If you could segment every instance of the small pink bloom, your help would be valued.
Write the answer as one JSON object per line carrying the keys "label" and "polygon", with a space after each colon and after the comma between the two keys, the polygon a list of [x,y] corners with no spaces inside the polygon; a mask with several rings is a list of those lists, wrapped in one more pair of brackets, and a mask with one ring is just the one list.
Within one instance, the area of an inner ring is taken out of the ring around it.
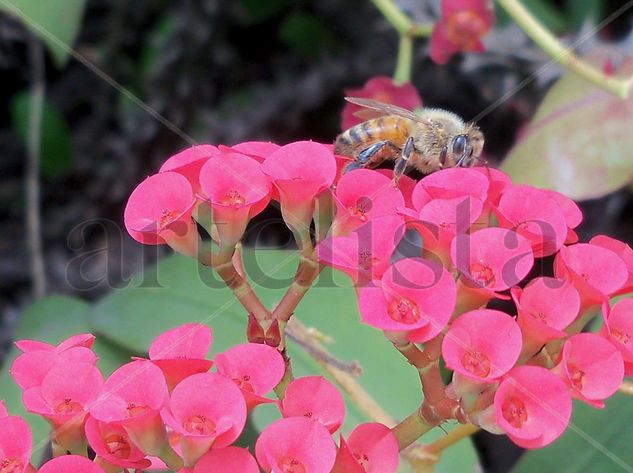
{"label": "small pink bloom", "polygon": [[253,343],[248,343],[235,346],[215,356],[215,362],[218,373],[234,382],[240,389],[244,397],[249,411],[259,404],[275,402],[265,397],[279,382],[285,371],[285,362],[277,349],[263,344]]}
{"label": "small pink bloom", "polygon": [[212,219],[217,228],[220,240],[220,245],[227,247],[233,247],[241,238],[250,219],[263,211],[270,201],[272,187],[271,183],[261,170],[260,164],[255,160],[244,155],[232,152],[225,152],[216,158],[206,162],[200,172],[201,195],[211,207],[213,214]]}
{"label": "small pink bloom", "polygon": [[627,294],[633,292],[633,249],[627,244],[621,241],[605,235],[597,235],[591,239],[589,243],[595,245],[608,249],[617,254],[624,262],[627,268],[628,274],[628,278],[624,286],[615,293],[615,295]]}
{"label": "small pink bloom", "polygon": [[105,473],[101,467],[84,456],[76,455],[64,455],[50,460],[40,467],[37,473]]}
{"label": "small pink bloom", "polygon": [[603,311],[605,324],[602,329],[602,334],[608,338],[620,351],[625,363],[625,374],[628,376],[633,376],[633,299],[629,298],[624,298],[615,303],[611,308],[607,302],[603,303]]}
{"label": "small pink bloom", "polygon": [[359,307],[363,322],[380,329],[407,333],[407,337],[410,341],[421,342],[427,341],[436,336],[447,324],[455,308],[456,288],[453,277],[439,263],[419,258],[407,258],[394,263],[382,277],[381,287],[366,287],[361,290],[359,297]]}
{"label": "small pink bloom", "polygon": [[259,473],[260,471],[255,460],[247,449],[230,446],[219,449],[213,449],[200,458],[193,469],[193,473]]}
{"label": "small pink bloom", "polygon": [[28,424],[23,418],[16,416],[5,416],[0,419],[0,471],[3,473],[25,473],[31,471],[29,462],[32,450],[32,435],[31,430]]}
{"label": "small pink bloom", "polygon": [[513,185],[506,189],[501,196],[496,213],[501,227],[511,229],[531,241],[534,257],[548,256],[557,252],[566,240],[568,231],[567,223],[563,211],[557,202],[552,198],[548,192],[526,185]]}
{"label": "small pink bloom", "polygon": [[392,256],[398,244],[402,238],[405,230],[402,219],[396,216],[386,216],[377,218],[359,227],[348,236],[336,237],[330,237],[320,242],[316,250],[320,261],[348,274],[357,285],[364,285],[373,280],[379,280],[390,265]]}
{"label": "small pink bloom", "polygon": [[449,199],[432,199],[421,208],[416,219],[409,220],[409,225],[419,232],[423,240],[423,255],[430,258],[433,256],[438,258],[444,266],[450,267],[450,245],[457,234],[465,234],[469,231],[481,215],[483,208],[483,202],[477,198],[468,195]]}
{"label": "small pink bloom", "polygon": [[293,473],[330,473],[336,459],[336,447],[328,431],[322,424],[303,417],[291,417],[277,420],[266,427],[257,440],[255,449],[257,460],[266,473],[276,472]]}
{"label": "small pink bloom", "polygon": [[304,232],[310,225],[312,218],[316,197],[331,186],[336,176],[337,166],[332,150],[323,144],[307,141],[291,143],[281,147],[268,156],[262,166],[262,170],[273,182],[279,193],[282,215],[287,225],[294,230]]}
{"label": "small pink bloom", "polygon": [[218,374],[212,373],[201,373],[190,376],[177,385],[172,394],[168,406],[162,410],[161,414],[165,424],[180,436],[180,445],[185,466],[191,466],[212,447],[217,448],[225,447],[235,441],[244,428],[247,413],[245,400],[239,388],[230,380]]}
{"label": "small pink bloom", "polygon": [[16,342],[17,348],[24,352],[13,361],[10,371],[17,384],[24,390],[32,387],[41,385],[43,379],[54,366],[59,363],[67,363],[82,362],[95,364],[98,358],[91,349],[95,338],[93,334],[83,333],[72,336],[55,346],[42,342],[30,340],[21,340]]}
{"label": "small pink bloom", "polygon": [[284,417],[298,417],[302,416],[319,422],[327,428],[330,433],[334,433],[340,428],[345,416],[345,401],[334,385],[321,376],[308,376],[295,379],[288,385],[281,406],[281,410]]}
{"label": "small pink bloom", "polygon": [[482,309],[464,313],[453,321],[442,343],[442,354],[448,368],[476,381],[490,382],[500,377],[510,370],[518,360],[522,345],[521,330],[513,318],[504,312],[488,309]]}
{"label": "small pink bloom", "polygon": [[441,19],[436,23],[431,36],[431,57],[437,64],[444,64],[456,53],[461,51],[482,52],[484,48],[481,38],[490,30],[495,21],[494,9],[490,0],[442,0]]}
{"label": "small pink bloom", "polygon": [[395,215],[397,208],[404,206],[404,199],[400,190],[393,185],[393,181],[377,171],[365,169],[358,169],[343,175],[339,181],[334,195],[337,211],[332,227],[334,236],[344,236],[367,222],[379,217]]}
{"label": "small pink bloom", "polygon": [[201,145],[195,145],[176,154],[167,159],[160,168],[159,172],[173,171],[183,175],[191,184],[194,193],[198,193],[200,189],[199,174],[202,167],[209,159],[219,154],[218,148],[212,145],[205,144]]}
{"label": "small pink bloom", "polygon": [[96,366],[90,363],[57,363],[44,378],[41,385],[30,388],[24,391],[22,399],[27,411],[41,415],[52,425],[55,442],[72,452],[80,451],[85,444],[84,429],[85,418],[90,404],[100,395],[103,384],[103,376]]}
{"label": "small pink bloom", "polygon": [[430,199],[451,199],[466,196],[471,196],[483,202],[486,201],[488,192],[490,185],[488,178],[479,171],[474,168],[448,168],[428,175],[418,182],[413,192],[412,198],[414,207],[420,211]]}
{"label": "small pink bloom", "polygon": [[523,448],[538,448],[548,445],[560,436],[566,428],[571,416],[572,406],[571,397],[566,385],[555,375],[547,369],[537,366],[524,365],[514,368],[501,382],[494,398],[494,403],[497,424],[504,430],[512,441]]}
{"label": "small pink bloom", "polygon": [[486,201],[485,202],[487,208],[496,208],[498,204],[502,194],[505,189],[509,188],[512,184],[511,178],[506,174],[498,169],[487,167],[478,166],[471,169],[484,175],[488,179],[489,184]]}
{"label": "small pink bloom", "polygon": [[389,428],[379,423],[365,423],[358,426],[351,432],[347,443],[341,436],[341,443],[337,457],[337,461],[332,473],[395,473],[399,462],[399,451],[398,442],[395,436]]}
{"label": "small pink bloom", "polygon": [[123,365],[112,373],[105,382],[101,396],[90,406],[90,414],[97,420],[122,426],[136,445],[145,453],[151,455],[159,455],[167,443],[167,437],[165,429],[160,417],[160,411],[168,402],[168,390],[166,382],[161,370],[148,360],[136,360]]}
{"label": "small pink bloom", "polygon": [[628,279],[628,272],[625,262],[616,253],[603,247],[592,244],[579,243],[571,246],[563,246],[554,261],[554,273],[557,278],[571,280],[581,296],[581,312],[588,307],[598,305],[621,289]]}
{"label": "small pink bloom", "polygon": [[101,461],[105,461],[112,465],[125,468],[143,469],[148,468],[151,462],[147,459],[145,454],[137,447],[126,432],[124,428],[116,424],[110,424],[98,421],[89,415],[85,425],[85,433],[89,444]]}
{"label": "small pink bloom", "polygon": [[534,258],[530,242],[520,235],[513,231],[500,228],[485,228],[468,235],[457,235],[451,245],[451,258],[456,268],[467,278],[469,283],[475,287],[491,292],[503,291],[517,284],[528,274],[534,262]]}
{"label": "small pink bloom", "polygon": [[144,244],[154,245],[166,243],[176,251],[192,256],[196,256],[199,238],[197,229],[192,219],[192,213],[196,200],[191,184],[183,175],[169,171],[150,176],[138,185],[130,196],[125,209],[124,218],[126,228],[129,234],[137,241]]}
{"label": "small pink bloom", "polygon": [[258,162],[263,163],[268,156],[281,147],[273,142],[253,141],[248,142],[244,142],[231,146],[230,149],[234,151],[248,156],[257,160]]}
{"label": "small pink bloom", "polygon": [[580,296],[570,281],[546,277],[540,277],[533,280],[523,289],[516,287],[512,289],[511,293],[518,310],[518,322],[525,338],[534,341],[533,345],[542,345],[547,342],[559,338],[568,336],[563,330],[572,323],[579,314],[580,304]]}
{"label": "small pink bloom", "polygon": [[582,333],[570,337],[565,343],[562,350],[560,364],[555,370],[567,385],[574,397],[599,408],[604,408],[603,400],[609,397],[617,391],[622,382],[624,375],[624,368],[622,356],[617,348],[607,340],[599,335],[591,333]]}
{"label": "small pink bloom", "polygon": [[205,359],[212,342],[212,330],[204,324],[191,323],[182,325],[169,330],[159,335],[152,343],[149,348],[149,359],[162,370],[171,391],[180,381],[193,374],[205,372],[211,368],[213,361]]}
{"label": "small pink bloom", "polygon": [[[413,110],[422,106],[422,100],[414,86],[409,81],[399,85],[395,83],[392,78],[383,76],[377,76],[368,80],[362,88],[358,89],[346,89],[346,96],[352,97],[369,98],[385,103],[396,105],[409,110]],[[346,102],[342,114],[342,129],[345,130],[364,121],[355,115],[358,111],[362,110],[360,106]]]}
{"label": "small pink bloom", "polygon": [[565,218],[568,229],[567,238],[566,236],[565,244],[572,244],[578,242],[578,236],[574,230],[575,228],[579,226],[583,219],[582,211],[574,201],[566,196],[556,191],[550,190],[543,190],[550,195],[550,197],[556,201],[562,210]]}

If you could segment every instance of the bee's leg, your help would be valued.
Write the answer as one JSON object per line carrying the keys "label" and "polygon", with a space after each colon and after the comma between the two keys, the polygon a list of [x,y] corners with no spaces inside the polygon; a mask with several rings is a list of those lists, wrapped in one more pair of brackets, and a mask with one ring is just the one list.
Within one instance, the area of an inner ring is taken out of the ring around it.
{"label": "bee's leg", "polygon": [[399,150],[394,144],[389,141],[378,141],[363,149],[358,155],[354,161],[347,165],[344,171],[346,173],[355,169],[365,168],[368,169],[375,168],[391,156],[387,153],[384,153],[387,147],[391,148],[394,152]]}
{"label": "bee's leg", "polygon": [[395,164],[393,177],[394,183],[397,187],[398,182],[400,178],[404,173],[408,164],[408,161],[414,148],[414,141],[411,135],[407,140],[403,148],[402,153],[400,157]]}

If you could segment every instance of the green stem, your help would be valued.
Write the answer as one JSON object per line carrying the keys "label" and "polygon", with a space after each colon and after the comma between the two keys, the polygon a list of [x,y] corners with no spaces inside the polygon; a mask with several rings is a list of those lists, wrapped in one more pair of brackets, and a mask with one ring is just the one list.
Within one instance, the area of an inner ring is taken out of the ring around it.
{"label": "green stem", "polygon": [[160,458],[168,467],[174,471],[180,470],[183,466],[182,460],[174,450],[167,444],[159,456]]}
{"label": "green stem", "polygon": [[413,37],[406,34],[401,34],[400,38],[398,54],[396,66],[394,74],[394,81],[396,84],[400,84],[411,81],[413,50]]}
{"label": "green stem", "polygon": [[457,427],[424,448],[429,452],[435,454],[439,454],[444,450],[465,438],[472,435],[480,430],[480,427],[472,424],[465,424]]}
{"label": "green stem", "polygon": [[401,11],[394,1],[390,0],[371,0],[383,15],[394,27],[401,35],[408,33],[414,26],[410,18]]}
{"label": "green stem", "polygon": [[420,438],[424,434],[432,429],[435,425],[425,421],[419,409],[418,409],[394,427],[392,430],[397,439],[400,451],[402,450],[410,445]]}
{"label": "green stem", "polygon": [[533,41],[534,41],[553,59],[567,69],[572,71],[589,81],[604,89],[613,93],[623,99],[627,99],[633,80],[631,79],[621,79],[608,75],[584,61],[574,54],[571,48],[564,45],[547,29],[517,0],[496,0]]}

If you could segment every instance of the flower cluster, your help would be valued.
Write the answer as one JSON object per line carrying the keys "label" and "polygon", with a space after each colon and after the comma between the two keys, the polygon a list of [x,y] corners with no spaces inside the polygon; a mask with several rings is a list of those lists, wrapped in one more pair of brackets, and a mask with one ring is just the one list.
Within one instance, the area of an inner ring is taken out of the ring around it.
{"label": "flower cluster", "polygon": [[[184,253],[200,257],[199,237],[194,220],[205,228],[220,248],[232,250],[243,234],[248,222],[272,200],[279,202],[284,220],[295,235],[305,257],[310,257],[312,219],[318,225],[313,258],[347,274],[356,285],[361,321],[382,331],[399,350],[422,343],[430,360],[441,358],[453,373],[452,384],[438,388],[440,380],[422,376],[426,398],[427,420],[437,423],[453,417],[508,436],[521,447],[544,447],[562,434],[570,420],[573,397],[599,408],[617,389],[626,373],[633,374],[633,349],[632,300],[624,299],[611,306],[610,298],[633,291],[633,250],[625,244],[602,235],[581,244],[574,229],[581,223],[582,213],[573,201],[556,192],[512,183],[508,175],[490,168],[452,168],[433,173],[416,182],[404,176],[394,188],[391,171],[359,169],[344,174],[340,173],[348,158],[333,155],[331,147],[313,142],[296,142],[281,147],[271,143],[250,142],[229,147],[196,146],[169,159],[158,175],[149,177],[132,193],[125,213],[130,235],[147,244],[165,243]],[[407,258],[395,257],[407,230],[419,234],[422,244]],[[604,324],[600,333],[580,333],[602,310]],[[504,312],[486,307],[495,299],[513,301],[515,311]],[[553,268],[547,269],[545,257],[553,258]],[[167,423],[178,424],[175,412]],[[273,345],[280,344],[279,328],[276,335]],[[432,371],[418,365],[421,374]],[[249,406],[259,401],[250,397]],[[281,421],[274,428],[288,424]]]}
{"label": "flower cluster", "polygon": [[[277,349],[261,344],[249,343],[232,347],[211,360],[206,357],[212,343],[212,329],[202,324],[185,324],[159,335],[149,348],[149,359],[136,358],[120,367],[105,380],[96,365],[97,358],[91,348],[94,338],[91,334],[75,335],[55,347],[36,341],[24,340],[17,343],[22,353],[11,366],[12,375],[23,390],[23,403],[28,411],[40,415],[51,424],[54,451],[61,455],[44,464],[38,471],[48,473],[77,472],[86,473],[173,469],[183,473],[224,472],[258,473],[262,467],[267,472],[395,472],[398,464],[398,442],[389,429],[381,424],[371,423],[359,425],[346,440],[341,434],[338,448],[332,436],[342,425],[345,415],[345,404],[342,396],[332,384],[320,376],[298,378],[289,383],[282,401],[275,401],[265,396],[280,382],[285,371],[285,361]],[[30,463],[32,444],[30,428],[22,418],[9,415],[0,402],[0,464],[3,471],[14,473],[35,472]],[[255,458],[249,450],[232,445],[242,433],[248,414],[262,403],[277,403],[281,417],[261,432],[255,446]],[[94,459],[87,456],[87,446],[95,453]]]}
{"label": "flower cluster", "polygon": [[[549,444],[565,430],[571,415],[573,397],[599,408],[618,389],[625,373],[631,375],[632,299],[623,299],[610,308],[609,298],[632,291],[633,251],[623,243],[601,235],[587,244],[579,243],[575,230],[583,217],[574,202],[560,194],[514,183],[500,171],[484,168],[465,169],[457,168],[432,173],[413,186],[394,189],[381,171],[357,170],[343,176],[333,192],[337,202],[348,202],[338,208],[333,233],[317,247],[320,260],[348,274],[357,284],[359,310],[363,322],[382,330],[396,346],[441,340],[441,354],[447,367],[453,371],[453,382],[445,390],[446,398],[457,401],[467,419],[490,431],[507,434],[516,444],[531,449]],[[423,239],[419,254],[394,261],[394,255],[403,235],[403,227],[416,230]],[[490,300],[511,298],[515,301],[516,316],[486,307]],[[600,333],[579,333],[602,309],[605,326]],[[553,277],[527,277],[535,270],[547,271],[543,257],[554,257]],[[348,224],[336,226],[337,218],[346,211],[357,218],[347,218]],[[349,202],[362,203],[363,210]]]}

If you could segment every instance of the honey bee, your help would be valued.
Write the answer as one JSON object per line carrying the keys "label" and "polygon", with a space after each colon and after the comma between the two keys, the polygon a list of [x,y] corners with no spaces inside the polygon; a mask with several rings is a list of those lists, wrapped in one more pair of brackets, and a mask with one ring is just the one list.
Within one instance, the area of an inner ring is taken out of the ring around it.
{"label": "honey bee", "polygon": [[483,133],[473,123],[466,123],[454,113],[440,109],[425,108],[418,114],[400,107],[370,99],[351,97],[345,98],[349,102],[365,108],[356,114],[367,120],[346,130],[337,137],[334,145],[335,153],[355,159],[347,166],[345,172],[358,168],[374,168],[386,160],[395,160],[394,173],[394,182],[396,184],[409,165],[425,174],[449,167],[472,167],[480,158],[484,143]]}

